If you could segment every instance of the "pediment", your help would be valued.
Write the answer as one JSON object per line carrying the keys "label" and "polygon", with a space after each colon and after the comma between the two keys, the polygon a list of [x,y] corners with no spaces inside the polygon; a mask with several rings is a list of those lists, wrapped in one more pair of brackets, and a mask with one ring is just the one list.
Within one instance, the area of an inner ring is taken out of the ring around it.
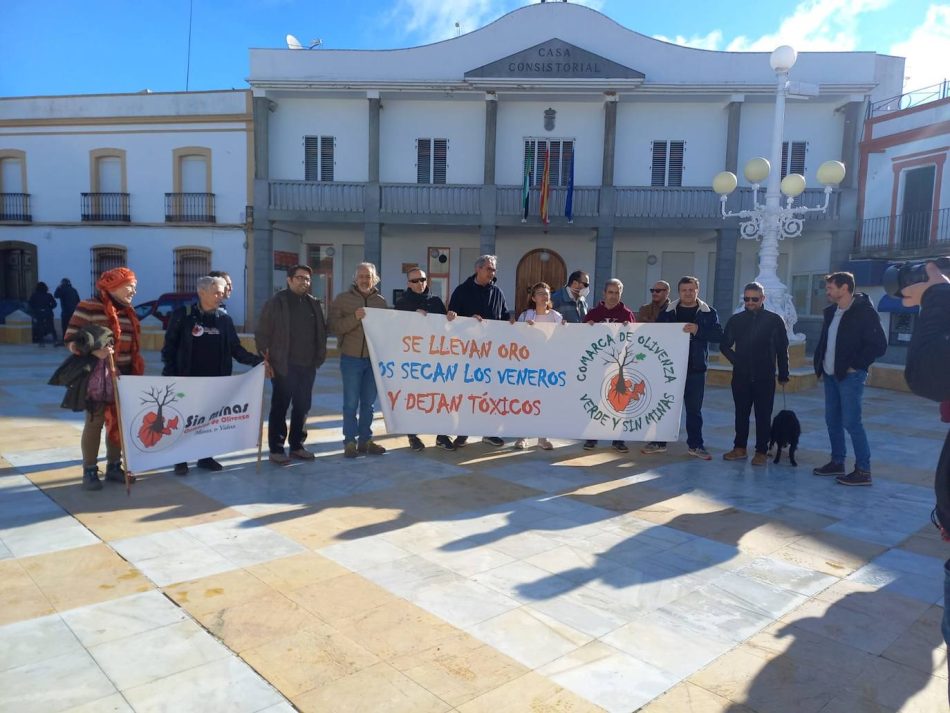
{"label": "pediment", "polygon": [[646,76],[641,72],[605,58],[557,38],[553,38],[532,47],[466,72],[464,78],[520,78],[543,79],[642,79]]}

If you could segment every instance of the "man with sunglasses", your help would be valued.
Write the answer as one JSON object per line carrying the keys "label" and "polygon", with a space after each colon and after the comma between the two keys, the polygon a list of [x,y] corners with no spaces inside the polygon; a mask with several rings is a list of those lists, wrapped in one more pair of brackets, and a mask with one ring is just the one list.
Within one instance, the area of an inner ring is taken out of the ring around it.
{"label": "man with sunglasses", "polygon": [[[447,311],[443,301],[440,297],[430,294],[426,273],[419,266],[409,270],[407,274],[407,289],[395,303],[394,309],[404,311],[414,311],[423,315],[434,314],[446,315]],[[449,435],[437,435],[436,440],[436,445],[450,451],[456,450],[454,444]],[[426,447],[416,434],[408,434],[409,447],[414,451],[421,451]],[[456,315],[452,313],[449,317],[453,320]]]}
{"label": "man with sunglasses", "polygon": [[589,274],[580,270],[575,270],[569,277],[566,285],[552,294],[551,299],[553,309],[560,313],[566,322],[573,323],[583,323],[588,310],[586,297],[589,293]]}
{"label": "man with sunglasses", "polygon": [[778,382],[784,385],[789,379],[788,339],[784,321],[778,314],[764,309],[765,297],[764,288],[758,281],[745,284],[743,298],[745,310],[734,315],[727,322],[720,345],[721,353],[733,366],[731,387],[735,406],[735,431],[734,448],[723,455],[724,461],[746,460],[750,412],[754,409],[756,428],[755,454],[752,460],[752,466],[766,466],[772,413],[774,402],[776,365],[778,369]]}
{"label": "man with sunglasses", "polygon": [[669,304],[669,298],[670,286],[668,282],[659,279],[650,290],[651,296],[651,301],[641,306],[638,311],[637,316],[637,321],[644,323],[652,323],[656,322],[660,314],[666,309]]}

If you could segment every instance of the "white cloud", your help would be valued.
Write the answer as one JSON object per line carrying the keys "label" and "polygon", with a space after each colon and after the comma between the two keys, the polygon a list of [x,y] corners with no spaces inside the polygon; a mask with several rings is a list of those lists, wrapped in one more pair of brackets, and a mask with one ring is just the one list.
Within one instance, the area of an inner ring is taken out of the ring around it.
{"label": "white cloud", "polygon": [[950,56],[950,4],[934,4],[928,8],[924,22],[913,30],[907,40],[894,45],[889,49],[889,54],[906,57],[904,90],[910,91],[934,85],[950,77],[950,66],[947,61]]}
{"label": "white cloud", "polygon": [[[432,42],[446,39],[456,36],[459,32],[466,33],[480,28],[504,14],[524,5],[523,0],[399,0],[388,17],[391,23],[402,26],[404,33],[418,37],[421,42]],[[602,10],[605,0],[571,0],[575,4],[584,5],[596,10]]]}
{"label": "white cloud", "polygon": [[791,45],[800,51],[853,51],[858,45],[857,23],[860,15],[882,9],[890,4],[891,0],[808,0],[799,4],[791,15],[784,18],[776,32],[753,39],[743,36],[735,37],[725,49],[729,51],[770,51],[783,44]]}
{"label": "white cloud", "polygon": [[723,32],[717,29],[706,34],[685,38],[680,35],[672,40],[660,35],[655,38],[695,48],[734,51],[770,51],[783,44],[791,45],[800,51],[846,51],[855,49],[858,44],[857,26],[860,15],[887,7],[893,0],[805,0],[797,5],[791,14],[782,19],[776,32],[752,38],[740,34],[725,44]]}
{"label": "white cloud", "polygon": [[716,50],[720,48],[723,42],[723,34],[721,30],[714,30],[705,35],[697,35],[687,38],[681,35],[672,38],[662,35],[653,35],[655,39],[675,44],[694,48],[710,50]]}

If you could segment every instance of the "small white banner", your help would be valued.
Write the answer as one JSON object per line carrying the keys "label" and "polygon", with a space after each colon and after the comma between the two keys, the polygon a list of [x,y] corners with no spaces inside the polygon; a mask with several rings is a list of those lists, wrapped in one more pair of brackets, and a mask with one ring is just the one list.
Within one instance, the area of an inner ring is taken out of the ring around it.
{"label": "small white banner", "polygon": [[689,337],[680,324],[516,324],[459,317],[450,322],[443,316],[369,308],[363,321],[379,394],[378,399],[389,433],[406,433],[528,436],[645,441],[678,439],[688,352]]}
{"label": "small white banner", "polygon": [[264,372],[262,364],[241,375],[217,377],[122,376],[118,381],[127,466],[131,472],[140,472],[257,446],[261,415]]}

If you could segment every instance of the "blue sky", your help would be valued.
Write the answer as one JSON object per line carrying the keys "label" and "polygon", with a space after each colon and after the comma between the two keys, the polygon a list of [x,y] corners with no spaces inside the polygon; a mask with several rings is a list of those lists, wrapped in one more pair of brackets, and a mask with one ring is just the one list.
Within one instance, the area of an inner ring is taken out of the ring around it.
{"label": "blue sky", "polygon": [[[187,82],[189,0],[3,0],[0,42],[0,96],[184,90]],[[780,44],[791,44],[799,50],[869,50],[908,57],[906,90],[919,88],[950,77],[950,0],[811,0],[749,3],[700,0],[665,0],[659,3],[630,0],[582,0],[623,25],[644,34],[694,46],[722,50],[770,50]],[[304,43],[320,37],[327,48],[386,48],[411,46],[456,35],[455,23],[468,32],[531,0],[194,0],[189,85],[190,90],[246,88],[249,47],[283,47],[286,33],[293,33]]]}

